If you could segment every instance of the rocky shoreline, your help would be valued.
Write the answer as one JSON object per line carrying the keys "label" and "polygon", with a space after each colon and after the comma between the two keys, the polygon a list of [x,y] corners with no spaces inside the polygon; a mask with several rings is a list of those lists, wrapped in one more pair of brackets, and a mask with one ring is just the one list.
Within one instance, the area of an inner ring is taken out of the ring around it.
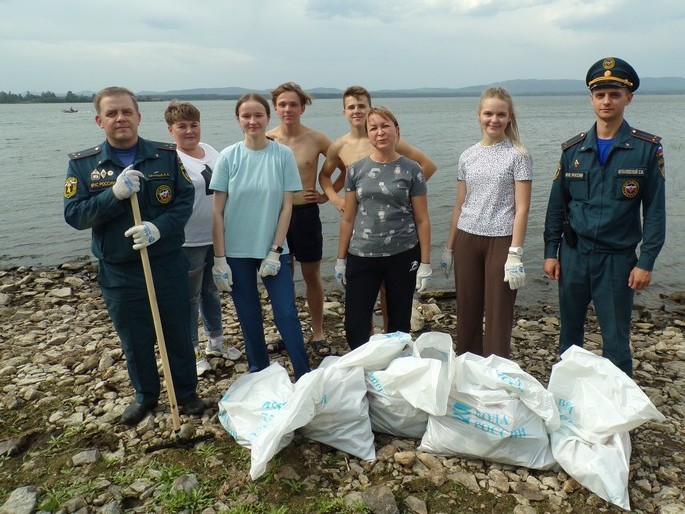
{"label": "rocky shoreline", "polygon": [[[121,349],[101,298],[95,265],[81,260],[56,267],[21,267],[0,272],[0,345],[2,352],[0,375],[0,513],[43,512],[77,513],[160,512],[246,513],[357,512],[392,513],[511,512],[521,514],[552,512],[622,512],[585,489],[562,471],[538,471],[471,459],[441,457],[417,451],[419,440],[394,438],[379,433],[376,438],[377,460],[370,464],[300,436],[273,460],[265,476],[253,483],[249,478],[249,452],[238,446],[219,424],[216,404],[228,386],[247,369],[244,357],[234,362],[217,357],[210,360],[213,370],[200,380],[199,394],[211,404],[201,419],[182,416],[182,437],[213,436],[210,440],[188,447],[145,453],[151,446],[175,441],[165,395],[158,409],[132,429],[118,423],[119,416],[132,397]],[[665,298],[661,310],[635,309],[632,335],[636,381],[666,418],[663,423],[651,422],[631,432],[630,500],[634,512],[669,514],[685,512],[685,311],[682,293]],[[517,309],[512,359],[545,384],[557,357],[558,322],[555,305]],[[449,292],[429,291],[418,299],[418,313],[411,326],[418,332],[428,330],[455,333],[454,301]],[[343,308],[340,292],[333,291],[326,297],[326,330],[336,355],[347,349],[341,333]],[[224,322],[229,344],[244,349],[230,300],[225,299]],[[601,349],[601,337],[591,315],[586,349]],[[266,308],[267,339],[277,337],[268,308]],[[298,298],[303,327],[308,330],[308,313]],[[275,357],[290,370],[286,354]],[[309,350],[314,367],[321,361]]]}

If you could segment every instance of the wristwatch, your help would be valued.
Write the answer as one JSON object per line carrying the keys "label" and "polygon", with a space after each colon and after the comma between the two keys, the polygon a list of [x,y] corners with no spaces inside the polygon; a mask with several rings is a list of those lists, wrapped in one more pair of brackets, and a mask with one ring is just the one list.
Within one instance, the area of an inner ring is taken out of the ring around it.
{"label": "wristwatch", "polygon": [[282,254],[283,250],[284,249],[280,246],[273,245],[270,250],[279,254]]}
{"label": "wristwatch", "polygon": [[508,253],[520,256],[520,257],[523,256],[524,250],[523,252],[523,247],[509,247],[509,249]]}

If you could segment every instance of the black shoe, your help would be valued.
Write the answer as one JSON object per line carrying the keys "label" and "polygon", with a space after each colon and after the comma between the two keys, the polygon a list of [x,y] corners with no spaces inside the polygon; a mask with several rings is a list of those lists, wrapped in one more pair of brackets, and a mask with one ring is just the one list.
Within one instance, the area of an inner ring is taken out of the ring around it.
{"label": "black shoe", "polygon": [[151,404],[141,404],[135,401],[126,407],[121,417],[122,424],[123,423],[130,426],[137,425],[147,414],[147,413],[152,411],[156,408],[157,404],[156,402]]}
{"label": "black shoe", "polygon": [[184,401],[179,403],[180,411],[186,414],[191,415],[201,415],[205,411],[206,407],[205,403],[195,394]]}

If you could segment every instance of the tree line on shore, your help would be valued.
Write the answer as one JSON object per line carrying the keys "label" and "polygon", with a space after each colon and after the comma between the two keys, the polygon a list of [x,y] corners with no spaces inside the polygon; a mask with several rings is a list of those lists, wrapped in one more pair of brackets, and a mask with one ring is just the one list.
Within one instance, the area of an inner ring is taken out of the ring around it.
{"label": "tree line on shore", "polygon": [[10,92],[0,91],[0,104],[36,103],[71,103],[88,102],[92,101],[93,95],[81,95],[68,91],[65,96],[59,96],[50,91],[46,91],[39,94],[32,93],[28,91],[23,95]]}

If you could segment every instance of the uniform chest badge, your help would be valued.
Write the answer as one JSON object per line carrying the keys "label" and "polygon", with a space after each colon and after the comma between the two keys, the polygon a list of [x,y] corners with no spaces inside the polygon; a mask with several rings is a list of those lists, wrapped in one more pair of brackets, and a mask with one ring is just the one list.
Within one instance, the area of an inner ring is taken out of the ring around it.
{"label": "uniform chest badge", "polygon": [[640,187],[638,182],[634,180],[626,180],[622,185],[621,189],[623,195],[627,198],[634,198],[639,192]]}
{"label": "uniform chest badge", "polygon": [[576,159],[573,164],[574,169],[575,168],[578,168],[580,165],[579,161]]}
{"label": "uniform chest badge", "polygon": [[172,193],[171,188],[167,185],[160,185],[156,190],[155,194],[157,199],[159,203],[164,204],[168,204],[172,199]]}

